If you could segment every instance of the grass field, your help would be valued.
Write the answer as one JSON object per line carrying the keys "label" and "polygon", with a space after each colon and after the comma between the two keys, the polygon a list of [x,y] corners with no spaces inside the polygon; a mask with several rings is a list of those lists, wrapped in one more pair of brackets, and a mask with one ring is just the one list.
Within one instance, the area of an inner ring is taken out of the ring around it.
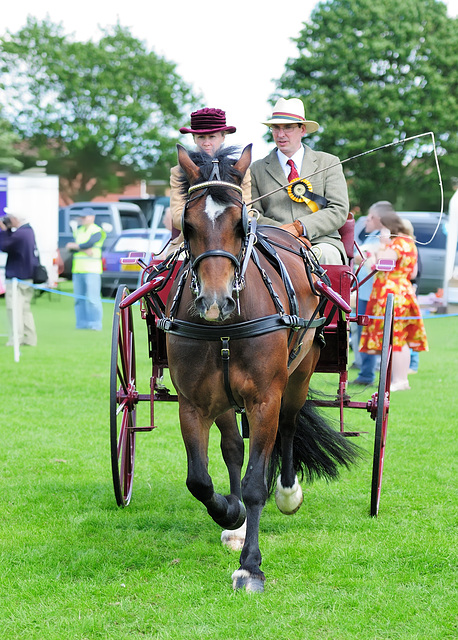
{"label": "grass field", "polygon": [[[100,333],[75,331],[72,298],[43,295],[34,306],[39,342],[36,348],[24,348],[18,364],[0,337],[2,409],[0,467],[3,491],[0,525],[2,579],[0,589],[0,639],[55,640],[109,639],[234,640],[265,638],[269,640],[427,640],[450,639],[458,637],[456,579],[458,371],[458,317],[444,317],[425,320],[431,351],[420,355],[420,372],[411,378],[412,391],[392,394],[383,487],[379,518],[368,517],[374,424],[365,410],[348,411],[349,427],[369,432],[358,440],[368,455],[336,483],[318,482],[305,488],[304,505],[294,517],[282,516],[271,501],[265,508],[261,522],[260,541],[267,581],[264,595],[232,591],[230,576],[238,565],[238,554],[220,547],[220,531],[185,487],[186,461],[174,403],[155,403],[157,430],[139,435],[132,505],[123,510],[116,507],[112,488],[109,445],[108,387],[112,305],[105,304],[104,330]],[[146,330],[136,307],[139,378],[147,393],[150,367],[146,352]],[[210,469],[217,489],[226,492],[227,484],[215,429],[211,442]],[[333,376],[316,376],[313,387],[333,392],[336,383]],[[0,334],[6,327],[4,300],[0,299]],[[366,401],[374,390],[358,390],[359,398]]]}

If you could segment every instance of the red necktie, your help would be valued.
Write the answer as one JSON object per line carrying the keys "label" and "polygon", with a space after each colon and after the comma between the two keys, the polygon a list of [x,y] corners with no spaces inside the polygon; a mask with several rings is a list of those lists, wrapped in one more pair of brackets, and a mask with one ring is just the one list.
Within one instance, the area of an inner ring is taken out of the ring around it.
{"label": "red necktie", "polygon": [[289,159],[287,163],[290,167],[290,172],[288,177],[288,181],[290,182],[298,178],[300,178],[293,160]]}

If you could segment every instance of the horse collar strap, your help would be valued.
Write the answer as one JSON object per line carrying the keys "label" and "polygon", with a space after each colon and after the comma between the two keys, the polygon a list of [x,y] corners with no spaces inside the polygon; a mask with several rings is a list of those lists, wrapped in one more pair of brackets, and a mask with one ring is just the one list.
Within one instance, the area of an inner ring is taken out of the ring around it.
{"label": "horse collar strap", "polygon": [[293,315],[283,314],[285,315],[274,314],[272,315],[235,324],[212,326],[194,323],[178,319],[174,319],[165,317],[161,318],[157,321],[157,326],[165,332],[189,338],[201,340],[220,340],[224,337],[226,338],[239,339],[258,336],[277,330],[288,329],[296,330],[322,327],[326,320],[325,317],[317,318],[309,320]]}

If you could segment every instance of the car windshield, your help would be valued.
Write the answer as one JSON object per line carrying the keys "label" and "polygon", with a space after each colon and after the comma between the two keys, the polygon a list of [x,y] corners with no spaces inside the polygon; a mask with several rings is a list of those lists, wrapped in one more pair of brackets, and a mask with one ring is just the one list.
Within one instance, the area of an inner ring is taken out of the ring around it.
{"label": "car windshield", "polygon": [[[108,213],[103,213],[95,212],[95,224],[99,225],[109,236],[113,230],[113,225],[111,221],[111,215]],[[69,224],[73,234],[78,227],[79,213],[73,213],[70,217]]]}
{"label": "car windshield", "polygon": [[168,233],[162,234],[158,237],[159,234],[152,238],[139,236],[120,236],[111,250],[116,253],[140,252],[149,253],[156,253],[160,251],[168,238]]}

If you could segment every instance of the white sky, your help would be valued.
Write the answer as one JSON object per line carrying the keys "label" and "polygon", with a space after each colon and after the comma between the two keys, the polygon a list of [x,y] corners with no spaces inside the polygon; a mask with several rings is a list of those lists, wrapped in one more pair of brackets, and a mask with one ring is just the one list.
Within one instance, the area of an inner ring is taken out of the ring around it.
{"label": "white sky", "polygon": [[[297,37],[315,5],[316,0],[302,0],[289,9],[274,4],[257,0],[232,0],[228,2],[202,2],[198,0],[158,0],[148,3],[143,0],[80,0],[74,3],[56,0],[12,0],[2,14],[1,35],[7,30],[14,33],[24,26],[29,14],[41,20],[48,16],[55,23],[63,23],[66,35],[74,34],[76,39],[83,41],[100,36],[99,27],[111,26],[118,21],[136,37],[147,42],[149,48],[176,64],[178,73],[203,96],[206,106],[222,108],[226,111],[227,123],[237,127],[237,131],[227,141],[242,146],[253,142],[253,160],[262,157],[270,150],[262,138],[267,129],[260,122],[270,115],[269,96],[275,89],[274,81],[282,75],[287,59],[296,55],[297,49],[290,39]],[[447,0],[448,12],[452,17],[458,15],[458,0]],[[307,113],[308,118],[319,120],[319,114]]]}

